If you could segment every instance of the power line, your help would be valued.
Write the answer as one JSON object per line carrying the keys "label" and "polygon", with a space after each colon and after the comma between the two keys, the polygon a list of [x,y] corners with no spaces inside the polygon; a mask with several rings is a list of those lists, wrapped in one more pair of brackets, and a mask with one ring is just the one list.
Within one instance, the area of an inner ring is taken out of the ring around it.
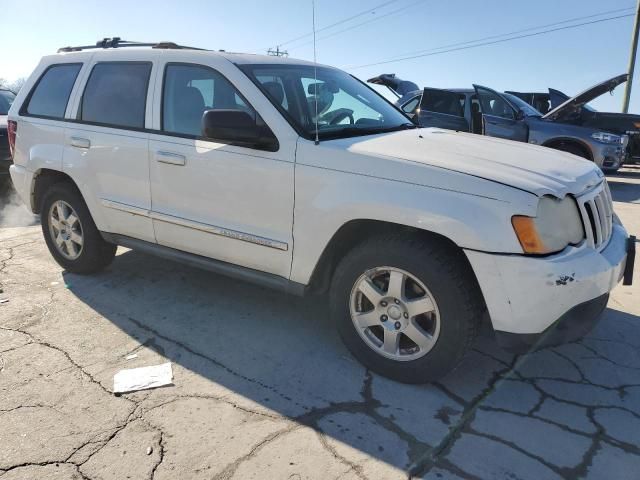
{"label": "power line", "polygon": [[633,16],[635,14],[627,14],[617,16],[566,26],[523,35],[520,35],[503,39],[486,42],[439,51],[391,59],[384,61],[342,68],[352,70],[367,67],[399,62],[413,59],[420,58],[469,49],[490,45],[497,44],[519,39],[537,36],[558,31],[572,29],[583,26],[600,23]]}
{"label": "power line", "polygon": [[[389,0],[374,7],[351,16],[334,23],[318,29],[317,28],[316,33],[324,31],[331,28],[345,23],[359,17],[375,11],[386,6],[398,1],[400,0]],[[311,36],[314,34],[311,32],[289,40],[276,44],[280,47]]]}
{"label": "power line", "polygon": [[[321,41],[343,33],[351,30],[382,19],[387,17],[401,12],[415,6],[420,3],[424,2],[426,0],[418,0],[418,1],[405,6],[374,18],[332,33],[325,36],[317,39],[317,41]],[[313,43],[313,41],[308,41],[289,49],[294,50],[298,49],[302,47]]]}
{"label": "power line", "polygon": [[629,7],[625,8],[605,11],[590,15],[577,17],[561,21],[514,31],[506,33],[489,36],[473,40],[451,44],[420,50],[408,52],[398,55],[401,56],[406,56],[425,53],[450,48],[456,47],[499,38],[509,36],[556,26],[602,16],[631,10],[635,10],[635,7]]}

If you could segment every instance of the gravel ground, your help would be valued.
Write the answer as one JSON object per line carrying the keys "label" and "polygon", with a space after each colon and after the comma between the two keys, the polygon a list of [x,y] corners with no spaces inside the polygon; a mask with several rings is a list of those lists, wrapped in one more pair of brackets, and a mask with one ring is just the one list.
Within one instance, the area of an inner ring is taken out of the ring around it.
{"label": "gravel ground", "polygon": [[[13,221],[0,228],[0,297],[10,301],[0,305],[0,479],[32,479],[373,479],[477,479],[638,478],[640,459],[640,271],[634,287],[618,286],[598,327],[582,341],[518,357],[500,351],[486,328],[459,369],[439,384],[407,387],[374,375],[352,359],[326,321],[324,299],[298,299],[123,249],[107,271],[87,278],[66,273],[50,258],[38,226],[17,227]],[[173,362],[174,385],[115,397],[112,377],[119,369],[159,364]],[[630,167],[610,179],[618,213],[631,233],[640,234],[640,168]]]}

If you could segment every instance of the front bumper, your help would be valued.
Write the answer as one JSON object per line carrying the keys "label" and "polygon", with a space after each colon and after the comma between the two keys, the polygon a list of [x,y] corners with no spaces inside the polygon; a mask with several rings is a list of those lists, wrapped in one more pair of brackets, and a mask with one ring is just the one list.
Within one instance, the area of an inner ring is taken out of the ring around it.
{"label": "front bumper", "polygon": [[[590,322],[584,315],[597,319],[600,311],[598,299],[603,300],[620,281],[625,273],[629,246],[627,231],[620,225],[614,224],[611,239],[606,248],[600,252],[586,246],[569,247],[560,254],[547,257],[533,257],[521,255],[501,255],[465,250],[477,278],[496,332],[523,335],[541,335],[552,325],[564,316],[569,317],[581,316],[584,322]],[[575,313],[569,313],[576,307]]]}
{"label": "front bumper", "polygon": [[594,158],[594,162],[601,168],[605,170],[614,170],[619,168],[623,165],[626,155],[626,147],[619,145],[596,144],[598,145],[592,146],[592,150]]}

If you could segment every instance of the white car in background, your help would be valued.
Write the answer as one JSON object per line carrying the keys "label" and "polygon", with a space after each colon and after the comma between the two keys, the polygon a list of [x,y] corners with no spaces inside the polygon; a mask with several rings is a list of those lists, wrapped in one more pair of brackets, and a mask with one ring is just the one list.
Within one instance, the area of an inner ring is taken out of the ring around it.
{"label": "white car in background", "polygon": [[70,273],[91,273],[102,269],[112,262],[117,244],[139,249],[295,294],[328,291],[328,311],[349,350],[369,368],[399,381],[416,383],[437,380],[456,366],[470,345],[487,310],[498,339],[516,348],[577,338],[588,331],[606,305],[609,293],[625,274],[630,282],[632,243],[614,213],[606,181],[597,166],[565,153],[526,144],[439,129],[417,129],[403,113],[357,79],[337,69],[292,59],[197,50],[171,44],[137,45],[115,39],[99,42],[97,48],[69,47],[42,59],[13,104],[9,117],[13,153],[12,180],[24,202],[41,215],[43,235],[55,260]]}

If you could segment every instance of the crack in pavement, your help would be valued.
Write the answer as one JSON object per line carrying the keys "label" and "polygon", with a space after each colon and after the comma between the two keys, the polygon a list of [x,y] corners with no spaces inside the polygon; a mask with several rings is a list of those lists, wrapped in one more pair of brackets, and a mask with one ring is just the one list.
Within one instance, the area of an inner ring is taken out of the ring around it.
{"label": "crack in pavement", "polygon": [[[290,422],[287,426],[267,436],[253,446],[249,452],[230,463],[216,476],[216,480],[227,480],[233,476],[240,466],[270,444],[296,430],[307,427],[315,431],[322,447],[360,479],[367,480],[361,465],[339,454],[330,443],[328,435],[319,424],[321,420],[336,413],[361,414],[373,420],[379,426],[395,435],[408,445],[407,456],[410,462],[407,471],[408,478],[427,473],[436,466],[464,478],[477,478],[445,458],[463,434],[475,435],[501,444],[537,462],[564,478],[575,478],[586,474],[595,456],[605,444],[635,455],[640,455],[640,447],[611,436],[596,418],[598,409],[616,409],[630,414],[640,420],[640,415],[624,406],[585,404],[559,397],[543,389],[537,382],[547,380],[572,385],[586,385],[617,393],[620,399],[626,398],[629,389],[640,387],[640,384],[631,383],[613,387],[589,381],[583,369],[575,359],[552,348],[540,349],[565,360],[578,372],[580,380],[538,376],[524,377],[518,370],[527,360],[527,356],[516,356],[509,362],[474,347],[475,352],[497,362],[502,368],[494,369],[481,392],[468,401],[453,392],[443,382],[432,385],[464,409],[461,416],[437,445],[431,445],[417,438],[396,424],[393,419],[380,414],[378,409],[387,406],[374,397],[372,388],[373,376],[370,371],[365,372],[359,400],[335,402],[323,399],[329,405],[312,408],[297,402],[274,387],[258,379],[246,376],[213,357],[197,351],[189,345],[167,336],[135,318],[126,318],[139,328],[153,335],[152,342],[166,342],[214,365],[242,380],[257,385],[306,410],[301,415],[290,417],[253,410],[233,401],[229,395],[181,394],[149,407],[144,405],[151,395],[134,399],[135,394],[120,396],[131,403],[131,410],[125,421],[112,428],[99,431],[77,448],[64,460],[20,464],[0,469],[0,477],[13,469],[30,466],[72,465],[84,479],[90,480],[80,468],[113,441],[132,421],[141,420],[160,433],[159,458],[154,464],[150,476],[153,480],[166,455],[166,433],[144,417],[151,411],[174,402],[189,398],[203,398],[228,404],[249,414]],[[589,446],[578,464],[572,467],[561,467],[515,443],[499,436],[477,430],[472,426],[478,411],[499,412],[535,420],[589,440]],[[536,404],[525,413],[484,405],[485,401],[506,380],[532,385],[539,397]],[[0,327],[2,330],[18,332],[28,337],[29,343],[8,349],[1,353],[12,351],[34,343],[57,351],[64,355],[69,364],[108,395],[113,393],[77,362],[63,349],[29,332],[28,328],[45,320],[50,313],[55,296],[51,289],[44,287],[50,294],[49,302],[39,306],[42,310],[40,317],[29,325],[16,328]],[[544,403],[549,400],[585,409],[588,421],[595,427],[595,433],[586,433],[570,426],[538,415]],[[603,356],[598,350],[579,341],[574,343],[586,349],[596,358],[620,367],[640,370],[640,368],[620,364]],[[9,257],[1,261],[0,273],[4,273],[10,260],[14,258],[16,248],[35,243],[36,240],[9,247]],[[0,415],[23,408],[54,408],[50,405],[34,404],[0,410]],[[98,446],[81,461],[72,459],[88,446]],[[591,340],[612,342],[632,346],[629,342],[596,338]]]}

